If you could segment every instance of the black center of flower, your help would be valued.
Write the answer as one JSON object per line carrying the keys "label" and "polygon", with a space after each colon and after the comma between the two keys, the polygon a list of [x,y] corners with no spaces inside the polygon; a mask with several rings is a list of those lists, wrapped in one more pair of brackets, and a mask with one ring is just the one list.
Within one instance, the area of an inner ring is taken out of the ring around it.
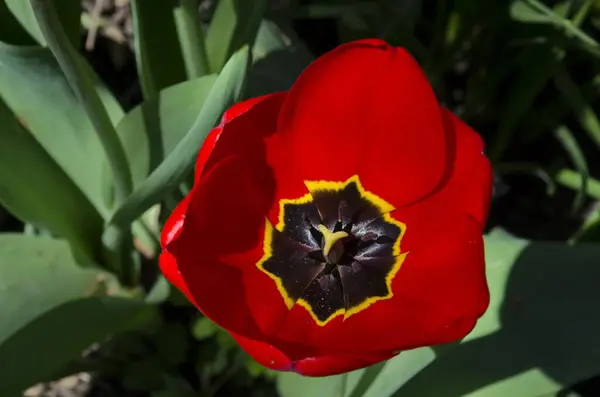
{"label": "black center of flower", "polygon": [[391,280],[400,266],[404,255],[400,254],[399,245],[404,226],[390,217],[381,204],[390,205],[372,194],[365,194],[357,179],[351,179],[337,188],[311,189],[311,195],[283,203],[281,221],[277,228],[267,228],[265,239],[265,255],[257,266],[274,279],[289,308],[297,303],[305,307],[319,324],[323,325],[336,316],[343,314],[347,317],[365,308],[376,301],[391,297]]}

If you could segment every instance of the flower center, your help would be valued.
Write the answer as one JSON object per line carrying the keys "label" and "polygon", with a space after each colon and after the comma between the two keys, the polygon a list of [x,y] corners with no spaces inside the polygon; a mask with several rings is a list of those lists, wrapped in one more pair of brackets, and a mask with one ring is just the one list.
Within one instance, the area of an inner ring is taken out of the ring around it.
{"label": "flower center", "polygon": [[274,280],[289,309],[298,304],[306,308],[318,325],[323,325],[342,313],[345,318],[362,310],[379,300],[388,299],[392,296],[391,283],[406,254],[400,252],[400,241],[406,226],[392,218],[389,213],[394,208],[377,196],[363,189],[356,176],[345,182],[317,182],[315,186],[307,182],[310,194],[295,200],[282,200],[279,223],[274,229],[268,221],[265,233],[265,255],[256,265]]}
{"label": "flower center", "polygon": [[319,231],[322,235],[322,252],[328,264],[336,264],[341,258],[344,252],[344,248],[343,239],[348,237],[348,233],[344,231],[330,231],[325,225],[321,224],[317,226]]}

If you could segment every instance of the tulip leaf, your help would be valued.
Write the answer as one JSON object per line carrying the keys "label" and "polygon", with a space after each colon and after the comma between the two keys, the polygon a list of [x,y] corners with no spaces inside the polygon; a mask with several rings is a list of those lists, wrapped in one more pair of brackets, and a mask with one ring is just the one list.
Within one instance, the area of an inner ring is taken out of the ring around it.
{"label": "tulip leaf", "polygon": [[[106,213],[106,205],[103,198],[103,185],[101,180],[105,155],[100,141],[83,108],[73,93],[60,68],[49,50],[38,47],[15,47],[0,43],[0,95],[13,112],[46,152],[74,182],[101,213]],[[87,64],[83,64],[96,83],[97,90],[114,123],[122,118],[123,112],[114,98],[102,84]]]}
{"label": "tulip leaf", "polygon": [[[159,147],[163,149],[165,156],[169,155],[190,130],[216,79],[216,75],[208,75],[197,79],[178,84],[162,90],[158,96],[146,101],[129,112],[117,125],[117,131],[123,143],[130,165],[135,186],[139,186],[162,158]],[[158,143],[154,139],[161,139]]]}
{"label": "tulip leaf", "polygon": [[252,47],[266,7],[267,0],[255,0],[251,1],[243,0],[219,0],[206,36],[206,50],[208,57],[210,67],[212,72],[217,73],[221,70],[231,56],[245,45]]}
{"label": "tulip leaf", "polygon": [[96,269],[79,267],[75,262],[66,242],[48,237],[38,237],[15,234],[1,234],[0,239],[0,319],[0,362],[2,366],[0,373],[0,395],[17,395],[24,389],[40,381],[50,379],[72,360],[80,357],[82,351],[94,343],[104,339],[113,332],[134,326],[147,325],[154,315],[154,308],[140,301],[125,297],[112,275]]}
{"label": "tulip leaf", "polygon": [[219,75],[211,89],[191,128],[167,157],[144,181],[112,216],[108,223],[119,225],[124,225],[137,218],[153,205],[157,203],[182,182],[192,169],[198,152],[205,138],[227,108],[240,98],[245,79],[250,57],[248,48],[245,47],[232,56]]}
{"label": "tulip leaf", "polygon": [[481,318],[473,332],[459,345],[449,350],[413,378],[393,396],[398,397],[527,397],[550,394],[600,373],[600,349],[595,348],[600,330],[598,311],[600,303],[600,290],[597,285],[600,274],[598,263],[600,256],[600,244],[569,245],[556,242],[536,242],[518,239],[503,232],[495,231],[486,237],[487,274],[491,295],[491,304],[486,314]]}
{"label": "tulip leaf", "polygon": [[0,42],[3,42],[15,45],[33,45],[36,43],[15,17],[8,7],[5,1],[0,1]]}
{"label": "tulip leaf", "polygon": [[103,224],[101,216],[88,199],[44,148],[17,120],[15,116],[0,98],[0,171],[0,201],[9,211],[22,220],[44,228],[69,240],[77,253],[89,258],[94,256],[95,245],[100,241]]}
{"label": "tulip leaf", "polygon": [[425,347],[400,353],[399,355],[389,360],[382,366],[380,372],[370,380],[368,376],[374,367],[377,368],[377,364],[368,368],[359,384],[365,384],[366,387],[370,381],[370,386],[365,388],[365,392],[357,388],[350,397],[379,397],[390,396],[435,359],[436,355],[431,348]]}
{"label": "tulip leaf", "polygon": [[[67,36],[73,45],[78,49],[80,41],[81,15],[82,12],[80,0],[53,0],[57,13]],[[39,44],[44,45],[46,44],[45,40],[34,15],[30,1],[26,0],[4,0],[6,5],[22,26]]]}
{"label": "tulip leaf", "polygon": [[520,22],[531,23],[547,23],[549,24],[554,23],[555,19],[553,19],[551,15],[541,12],[531,4],[526,1],[518,0],[513,2],[510,8],[510,13],[513,19]]}
{"label": "tulip leaf", "polygon": [[179,43],[173,14],[178,2],[171,0],[150,2],[143,0],[131,0],[134,32],[134,46],[138,72],[143,93],[146,99],[156,96],[160,90],[185,80],[186,76],[181,49]]}
{"label": "tulip leaf", "polygon": [[350,391],[354,389],[365,371],[365,369],[360,369],[346,374],[324,377],[304,377],[298,374],[291,372],[284,372],[278,375],[277,384],[277,388],[281,397],[303,397],[312,396],[343,397],[350,397]]}
{"label": "tulip leaf", "polygon": [[289,90],[302,71],[309,65],[313,58],[307,47],[300,41],[291,28],[282,21],[263,20],[260,25],[252,51],[253,55],[253,63],[249,75],[247,88],[245,93],[247,97],[254,97],[268,94],[274,92]]}

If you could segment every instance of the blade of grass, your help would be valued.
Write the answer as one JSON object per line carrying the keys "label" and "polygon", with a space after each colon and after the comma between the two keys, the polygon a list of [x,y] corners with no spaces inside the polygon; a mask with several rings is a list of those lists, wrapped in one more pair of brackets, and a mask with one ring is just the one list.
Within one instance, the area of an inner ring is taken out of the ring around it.
{"label": "blade of grass", "polygon": [[551,9],[539,1],[537,0],[521,0],[523,1],[549,19],[556,26],[563,29],[566,34],[576,37],[585,44],[595,47],[599,46],[598,42],[596,41],[590,36],[581,30],[575,22],[581,23],[586,15],[579,15],[576,20],[572,21],[563,18],[558,15]]}
{"label": "blade of grass", "polygon": [[591,210],[587,216],[584,222],[581,226],[568,241],[569,244],[573,244],[587,242],[592,242],[596,243],[600,242],[600,207],[597,203]]}
{"label": "blade of grass", "polygon": [[572,133],[567,127],[563,125],[558,128],[555,132],[555,136],[559,141],[567,153],[581,178],[580,188],[573,203],[572,211],[575,212],[580,209],[585,199],[587,192],[589,176],[589,172],[587,162],[583,153],[578,143]]}
{"label": "blade of grass", "polygon": [[[587,17],[590,11],[593,4],[594,0],[586,0],[584,4],[582,4],[575,15],[572,19],[572,23],[577,27],[581,26]],[[574,3],[572,0],[571,4]]]}
{"label": "blade of grass", "polygon": [[[569,169],[562,169],[555,175],[555,179],[557,183],[563,186],[573,190],[580,190],[583,183],[583,176],[573,170]],[[589,177],[587,181],[587,195],[595,199],[600,200],[600,180]]]}
{"label": "blade of grass", "polygon": [[560,65],[556,68],[553,78],[557,88],[565,98],[567,103],[569,104],[576,115],[581,126],[588,134],[591,139],[600,147],[600,122],[596,114],[591,106],[587,102],[577,86],[571,78],[564,66]]}
{"label": "blade of grass", "polygon": [[209,68],[205,45],[204,33],[199,19],[198,4],[198,0],[179,0],[179,5],[174,12],[176,26],[188,80],[201,77],[209,73]]}
{"label": "blade of grass", "polygon": [[[551,101],[544,107],[533,114],[533,118],[540,121],[532,125],[527,136],[523,138],[523,143],[527,144],[536,140],[548,129],[559,124],[571,112],[570,105],[565,104],[564,98],[560,96]],[[600,74],[581,86],[579,91],[585,103],[595,100],[600,94]]]}
{"label": "blade of grass", "polygon": [[564,50],[556,48],[541,47],[535,50],[533,49],[526,55],[529,59],[531,63],[523,67],[518,77],[510,91],[509,97],[513,99],[507,106],[503,113],[499,127],[490,146],[489,157],[493,163],[497,163],[508,148],[513,137],[517,126],[522,117],[531,107],[533,103],[550,78],[551,78],[556,67],[564,56]]}

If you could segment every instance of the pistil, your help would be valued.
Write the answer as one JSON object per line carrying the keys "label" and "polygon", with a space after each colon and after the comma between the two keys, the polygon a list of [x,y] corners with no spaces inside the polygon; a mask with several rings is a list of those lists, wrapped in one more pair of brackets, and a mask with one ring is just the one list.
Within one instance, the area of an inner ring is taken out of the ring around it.
{"label": "pistil", "polygon": [[348,232],[342,231],[332,232],[325,226],[321,224],[318,226],[318,230],[320,231],[323,236],[323,245],[322,243],[324,257],[327,259],[328,263],[336,263],[340,259],[343,254],[344,246],[342,240],[348,236]]}

